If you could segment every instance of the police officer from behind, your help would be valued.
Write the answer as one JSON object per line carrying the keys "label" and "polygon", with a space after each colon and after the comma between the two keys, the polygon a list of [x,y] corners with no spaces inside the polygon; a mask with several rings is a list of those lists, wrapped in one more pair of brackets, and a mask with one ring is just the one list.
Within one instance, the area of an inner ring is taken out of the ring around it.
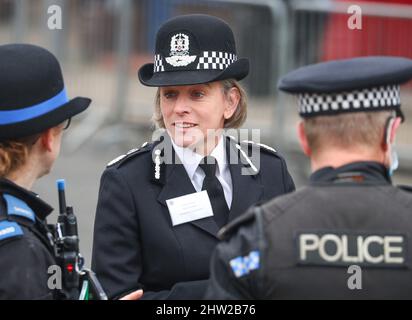
{"label": "police officer from behind", "polygon": [[48,51],[36,46],[24,44],[10,44],[0,46],[0,222],[0,299],[56,299],[58,294],[48,288],[48,267],[56,264],[50,234],[46,224],[46,218],[54,209],[31,191],[34,182],[49,172],[59,153],[63,131],[68,127],[71,117],[85,110],[90,105],[90,99],[79,97],[69,100],[67,96],[58,60]]}
{"label": "police officer from behind", "polygon": [[[219,132],[226,128],[239,128],[246,118],[246,96],[238,82],[248,74],[249,65],[247,59],[237,57],[232,29],[223,21],[208,15],[186,15],[176,17],[165,23],[157,33],[155,61],[142,67],[139,71],[139,79],[143,85],[158,87],[154,117],[158,126],[167,130],[159,140],[132,151],[112,162],[102,176],[96,215],[93,252],[93,269],[110,297],[115,297],[136,288],[144,288],[143,299],[201,299],[205,293],[208,279],[211,253],[218,242],[217,233],[220,227],[237,217],[258,201],[265,200],[294,190],[294,185],[282,157],[272,149],[248,142],[240,143]],[[254,151],[259,157],[253,157]]]}
{"label": "police officer from behind", "polygon": [[211,270],[211,283],[206,297],[214,299],[301,299],[412,298],[412,263],[410,258],[412,229],[412,193],[392,185],[391,174],[396,165],[394,143],[396,132],[403,118],[400,107],[400,85],[412,78],[412,60],[394,57],[365,57],[345,60],[327,62],[304,67],[290,73],[280,80],[279,89],[298,95],[300,116],[304,119],[298,126],[300,144],[305,154],[310,157],[313,173],[307,186],[290,195],[283,196],[250,210],[246,215],[228,225],[222,233],[224,239],[213,255]]}

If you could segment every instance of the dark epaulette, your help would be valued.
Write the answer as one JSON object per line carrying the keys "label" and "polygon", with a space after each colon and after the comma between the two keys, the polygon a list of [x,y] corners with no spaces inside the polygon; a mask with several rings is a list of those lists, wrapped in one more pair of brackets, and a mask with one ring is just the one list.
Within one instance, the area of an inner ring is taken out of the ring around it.
{"label": "dark epaulette", "polygon": [[140,148],[135,148],[130,150],[125,154],[118,157],[114,159],[107,164],[107,168],[115,166],[118,168],[129,160],[140,154],[142,154],[146,152],[151,150],[152,143],[144,142]]}
{"label": "dark epaulette", "polygon": [[247,145],[247,147],[256,147],[265,152],[266,153],[277,156],[277,157],[279,156],[276,150],[273,148],[265,144],[261,143],[257,143],[253,141],[245,140],[240,143],[242,145]]}
{"label": "dark epaulette", "polygon": [[403,190],[408,192],[412,192],[412,186],[408,186],[402,185],[403,186],[398,186],[399,188]]}
{"label": "dark epaulette", "polygon": [[218,238],[221,240],[226,240],[237,231],[240,227],[255,221],[256,217],[256,211],[254,210],[248,210],[248,211],[239,217],[230,222],[219,230],[218,234]]}
{"label": "dark epaulette", "polygon": [[266,152],[267,153],[278,156],[278,155],[277,151],[273,148],[265,144],[261,143],[257,143],[253,141],[249,140],[244,140],[240,142],[238,142],[234,136],[228,135],[227,136],[231,141],[240,146],[244,146],[248,149],[252,147],[256,147]]}
{"label": "dark epaulette", "polygon": [[253,159],[249,155],[253,152],[253,148],[257,148],[259,153],[262,151],[265,153],[272,155],[278,158],[280,158],[275,149],[272,148],[264,144],[258,143],[251,141],[245,140],[241,142],[237,142],[236,138],[232,136],[228,135],[227,136],[234,145],[237,150],[239,150],[241,161],[244,165],[250,168],[250,175],[256,175],[259,171],[259,164],[253,163]]}

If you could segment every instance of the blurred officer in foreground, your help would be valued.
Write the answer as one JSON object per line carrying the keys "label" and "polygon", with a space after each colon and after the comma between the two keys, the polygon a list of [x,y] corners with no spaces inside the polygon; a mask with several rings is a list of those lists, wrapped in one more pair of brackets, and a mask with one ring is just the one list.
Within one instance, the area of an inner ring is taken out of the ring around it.
{"label": "blurred officer in foreground", "polygon": [[48,288],[48,268],[56,264],[50,232],[46,224],[46,218],[54,209],[38,197],[31,189],[36,180],[49,173],[59,153],[63,131],[69,126],[71,117],[85,110],[90,105],[91,99],[79,97],[69,100],[66,94],[61,71],[58,61],[51,53],[40,47],[24,44],[0,45],[0,222],[0,299],[57,299],[57,293]]}
{"label": "blurred officer in foreground", "polygon": [[239,128],[246,118],[246,96],[238,81],[247,76],[249,69],[248,59],[237,57],[234,38],[231,28],[223,20],[207,15],[186,15],[173,18],[162,25],[156,36],[156,50],[154,62],[142,66],[139,71],[139,79],[144,86],[158,87],[154,117],[158,126],[163,129],[163,138],[143,145],[112,161],[102,176],[96,214],[93,253],[93,268],[110,297],[115,297],[136,288],[145,288],[144,299],[201,299],[206,291],[209,275],[210,257],[218,241],[217,234],[220,227],[242,214],[256,202],[294,191],[294,185],[283,158],[272,148],[248,141],[239,142],[223,133],[223,129]]}
{"label": "blurred officer in foreground", "polygon": [[279,89],[298,95],[300,115],[304,119],[299,125],[299,138],[303,151],[310,157],[313,173],[310,178],[309,186],[250,210],[243,216],[226,227],[220,234],[225,241],[218,246],[213,257],[211,271],[211,283],[207,293],[208,299],[301,299],[412,298],[412,262],[410,258],[412,230],[412,192],[391,185],[391,175],[397,164],[396,153],[393,147],[396,132],[403,118],[400,106],[400,85],[412,78],[412,60],[392,57],[367,57],[316,64],[301,68],[280,79]]}

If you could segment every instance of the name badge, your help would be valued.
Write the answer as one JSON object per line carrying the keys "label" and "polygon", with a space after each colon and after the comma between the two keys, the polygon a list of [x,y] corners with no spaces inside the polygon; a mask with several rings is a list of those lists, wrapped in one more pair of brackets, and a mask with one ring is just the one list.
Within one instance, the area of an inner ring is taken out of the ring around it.
{"label": "name badge", "polygon": [[213,212],[209,197],[208,196],[207,191],[203,191],[194,193],[167,200],[166,201],[171,217],[173,226],[208,217],[213,216]]}

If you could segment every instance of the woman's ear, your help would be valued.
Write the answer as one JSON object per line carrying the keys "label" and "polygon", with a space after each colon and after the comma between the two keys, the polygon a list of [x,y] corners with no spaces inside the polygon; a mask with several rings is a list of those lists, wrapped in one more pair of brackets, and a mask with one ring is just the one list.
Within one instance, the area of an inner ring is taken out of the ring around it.
{"label": "woman's ear", "polygon": [[42,133],[40,138],[39,141],[44,149],[50,152],[52,151],[54,135],[52,131],[52,128],[50,128],[48,129]]}
{"label": "woman's ear", "polygon": [[227,101],[224,112],[224,118],[227,119],[231,118],[235,112],[239,104],[240,100],[240,93],[238,88],[234,87],[232,87],[225,95],[226,101]]}
{"label": "woman's ear", "polygon": [[52,152],[53,151],[54,141],[59,138],[59,134],[61,133],[62,129],[60,126],[56,126],[48,129],[42,133],[40,137],[39,142],[44,149],[50,152]]}
{"label": "woman's ear", "polygon": [[302,121],[300,121],[297,128],[299,140],[301,147],[305,155],[309,157],[312,155],[312,151],[309,145],[305,131],[304,122]]}

